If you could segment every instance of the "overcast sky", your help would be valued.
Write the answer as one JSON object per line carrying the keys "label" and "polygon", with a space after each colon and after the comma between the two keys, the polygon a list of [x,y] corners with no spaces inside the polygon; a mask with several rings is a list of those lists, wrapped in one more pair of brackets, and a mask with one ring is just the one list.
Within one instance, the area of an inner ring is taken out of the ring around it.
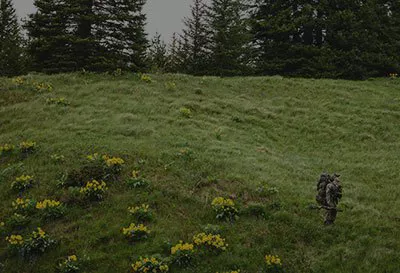
{"label": "overcast sky", "polygon": [[[150,39],[156,32],[161,33],[166,41],[169,41],[173,32],[180,32],[183,27],[182,19],[189,14],[191,0],[147,0],[145,11],[147,15],[147,30]],[[33,0],[13,0],[16,9],[19,17],[21,18],[34,11]]]}

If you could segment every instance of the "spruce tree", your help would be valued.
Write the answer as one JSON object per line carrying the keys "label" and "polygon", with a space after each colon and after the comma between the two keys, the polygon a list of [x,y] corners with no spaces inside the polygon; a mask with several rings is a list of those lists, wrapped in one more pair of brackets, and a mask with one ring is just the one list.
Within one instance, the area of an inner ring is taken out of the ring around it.
{"label": "spruce tree", "polygon": [[151,70],[156,71],[164,72],[167,68],[169,56],[168,58],[168,52],[166,43],[162,40],[161,35],[162,34],[156,33],[151,42],[151,44],[149,48],[148,57],[148,61],[151,67]]}
{"label": "spruce tree", "polygon": [[298,30],[298,25],[295,24],[294,16],[297,11],[297,7],[292,1],[280,0],[256,0],[254,10],[251,16],[253,43],[258,50],[256,60],[258,73],[263,74],[291,74],[294,70],[294,65],[293,58],[296,57],[293,48],[293,44],[301,44],[300,37]]}
{"label": "spruce tree", "polygon": [[94,10],[95,18],[95,22],[93,26],[94,36],[97,43],[97,50],[94,63],[102,64],[95,69],[100,70],[113,70],[118,68],[127,69],[134,71],[140,71],[145,69],[146,65],[145,61],[148,44],[145,31],[146,16],[143,13],[143,7],[146,2],[145,0],[115,0],[113,1],[101,0],[95,2]]}
{"label": "spruce tree", "polygon": [[20,74],[23,72],[22,45],[22,40],[20,32],[20,28],[18,22],[17,16],[11,0],[0,0],[0,76],[12,76]]}
{"label": "spruce tree", "polygon": [[93,34],[93,27],[100,18],[97,18],[94,13],[94,0],[69,0],[65,7],[65,11],[68,15],[68,27],[70,30],[71,35],[68,36],[72,51],[72,55],[77,64],[77,69],[92,70],[94,61],[98,57],[97,53],[98,45]]}
{"label": "spruce tree", "polygon": [[174,73],[181,72],[183,71],[182,67],[183,63],[181,52],[182,52],[182,47],[181,42],[178,35],[174,32],[172,36],[172,39],[169,46],[167,54],[168,56],[167,60],[166,71]]}
{"label": "spruce tree", "polygon": [[205,0],[194,0],[194,2],[191,6],[191,17],[185,17],[184,22],[185,28],[181,37],[181,42],[182,48],[181,53],[183,61],[183,72],[194,74],[207,74],[209,70],[210,50],[210,32],[207,20],[208,7]]}
{"label": "spruce tree", "polygon": [[31,57],[32,67],[33,70],[47,73],[55,73],[72,71],[77,68],[77,63],[71,52],[70,35],[68,28],[68,17],[71,15],[66,11],[67,1],[59,0],[35,0],[34,4],[37,10],[34,14],[30,14],[27,22],[25,26],[28,32],[29,38],[29,42],[28,51]]}
{"label": "spruce tree", "polygon": [[245,73],[245,57],[246,53],[249,49],[247,46],[250,40],[248,35],[244,16],[245,6],[238,0],[213,0],[211,4],[210,11],[208,15],[211,34],[211,69],[212,73],[220,76],[227,75],[237,75]]}

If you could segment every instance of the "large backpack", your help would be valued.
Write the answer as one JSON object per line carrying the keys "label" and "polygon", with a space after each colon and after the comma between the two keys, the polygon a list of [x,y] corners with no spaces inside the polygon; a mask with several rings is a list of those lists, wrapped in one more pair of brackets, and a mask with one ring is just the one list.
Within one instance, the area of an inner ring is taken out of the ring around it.
{"label": "large backpack", "polygon": [[331,179],[330,175],[326,173],[322,173],[317,183],[317,191],[316,200],[318,204],[322,205],[326,205],[326,188],[328,184],[329,184]]}

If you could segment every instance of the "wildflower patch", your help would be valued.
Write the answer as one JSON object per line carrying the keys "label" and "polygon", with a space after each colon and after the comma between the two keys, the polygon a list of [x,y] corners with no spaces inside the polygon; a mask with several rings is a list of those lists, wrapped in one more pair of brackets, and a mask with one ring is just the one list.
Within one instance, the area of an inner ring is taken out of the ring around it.
{"label": "wildflower patch", "polygon": [[30,199],[17,198],[16,200],[12,202],[12,205],[15,212],[21,214],[25,215],[29,215],[34,212],[36,206],[36,202],[34,200]]}
{"label": "wildflower patch", "polygon": [[80,269],[80,263],[77,256],[75,255],[71,255],[69,256],[58,263],[58,265],[57,269],[59,273],[71,273],[78,272]]}
{"label": "wildflower patch", "polygon": [[64,215],[65,211],[65,209],[64,205],[60,202],[55,200],[46,199],[44,200],[36,203],[36,209],[40,211],[41,212],[43,217],[47,219],[53,219],[58,218]]}
{"label": "wildflower patch", "polygon": [[194,258],[195,251],[194,246],[193,244],[189,243],[185,243],[181,240],[179,243],[171,248],[171,259],[172,263],[178,265],[176,266],[184,267],[192,265]]}
{"label": "wildflower patch", "polygon": [[146,257],[142,258],[142,256],[139,260],[131,264],[131,266],[130,273],[148,273],[146,272],[157,273],[167,272],[169,271],[169,267],[163,262],[153,257],[148,258]]}
{"label": "wildflower patch", "polygon": [[211,204],[213,208],[216,213],[216,218],[219,220],[226,220],[233,221],[237,219],[238,217],[238,212],[237,208],[236,208],[233,200],[228,198],[226,199],[222,197],[218,197],[213,200]]}
{"label": "wildflower patch", "polygon": [[0,156],[4,156],[11,155],[15,149],[15,145],[9,144],[2,144],[4,145],[0,145]]}
{"label": "wildflower patch", "polygon": [[149,238],[150,232],[150,231],[145,225],[141,224],[137,225],[133,223],[131,223],[127,228],[123,228],[122,231],[122,232],[128,240],[133,241],[138,241]]}
{"label": "wildflower patch", "polygon": [[222,235],[217,234],[213,234],[199,233],[193,237],[193,240],[194,244],[200,247],[203,247],[208,250],[217,251],[224,251],[226,250],[228,245],[226,244],[225,239],[220,236]]}
{"label": "wildflower patch", "polygon": [[50,105],[55,105],[66,106],[70,105],[70,104],[66,98],[62,97],[58,98],[48,98],[46,99],[46,103]]}
{"label": "wildflower patch", "polygon": [[281,259],[276,255],[266,255],[265,258],[266,268],[266,272],[269,273],[278,273],[283,272],[283,268]]}
{"label": "wildflower patch", "polygon": [[103,199],[104,197],[105,192],[108,190],[107,185],[104,181],[91,180],[93,181],[88,181],[85,186],[80,189],[80,193],[90,200],[96,200],[98,201]]}
{"label": "wildflower patch", "polygon": [[22,154],[28,154],[34,152],[34,151],[37,147],[37,146],[36,142],[32,141],[24,141],[20,143],[19,148]]}
{"label": "wildflower patch", "polygon": [[143,205],[133,207],[129,207],[128,210],[130,213],[130,214],[134,216],[135,220],[139,222],[143,222],[148,221],[152,219],[152,213],[150,209],[149,210],[149,205],[145,204],[141,204]]}
{"label": "wildflower patch", "polygon": [[34,177],[29,175],[22,175],[20,176],[15,178],[11,185],[11,189],[17,192],[23,192],[27,190],[33,186],[34,182]]}
{"label": "wildflower patch", "polygon": [[131,176],[127,178],[126,183],[128,187],[133,188],[145,188],[149,186],[151,184],[147,180],[141,177],[140,178],[139,171],[134,170],[133,172],[132,170]]}

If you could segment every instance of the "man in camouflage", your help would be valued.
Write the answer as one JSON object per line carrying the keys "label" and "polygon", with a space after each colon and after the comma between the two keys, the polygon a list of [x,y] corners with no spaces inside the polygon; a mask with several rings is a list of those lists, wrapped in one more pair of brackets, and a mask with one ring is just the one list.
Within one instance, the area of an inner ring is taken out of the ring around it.
{"label": "man in camouflage", "polygon": [[321,207],[326,210],[325,219],[325,225],[329,225],[333,224],[336,218],[337,212],[338,211],[337,207],[338,203],[342,196],[342,189],[339,178],[341,175],[335,174],[332,176],[326,173],[322,173],[317,184],[317,189],[318,193],[316,197],[316,201]]}

